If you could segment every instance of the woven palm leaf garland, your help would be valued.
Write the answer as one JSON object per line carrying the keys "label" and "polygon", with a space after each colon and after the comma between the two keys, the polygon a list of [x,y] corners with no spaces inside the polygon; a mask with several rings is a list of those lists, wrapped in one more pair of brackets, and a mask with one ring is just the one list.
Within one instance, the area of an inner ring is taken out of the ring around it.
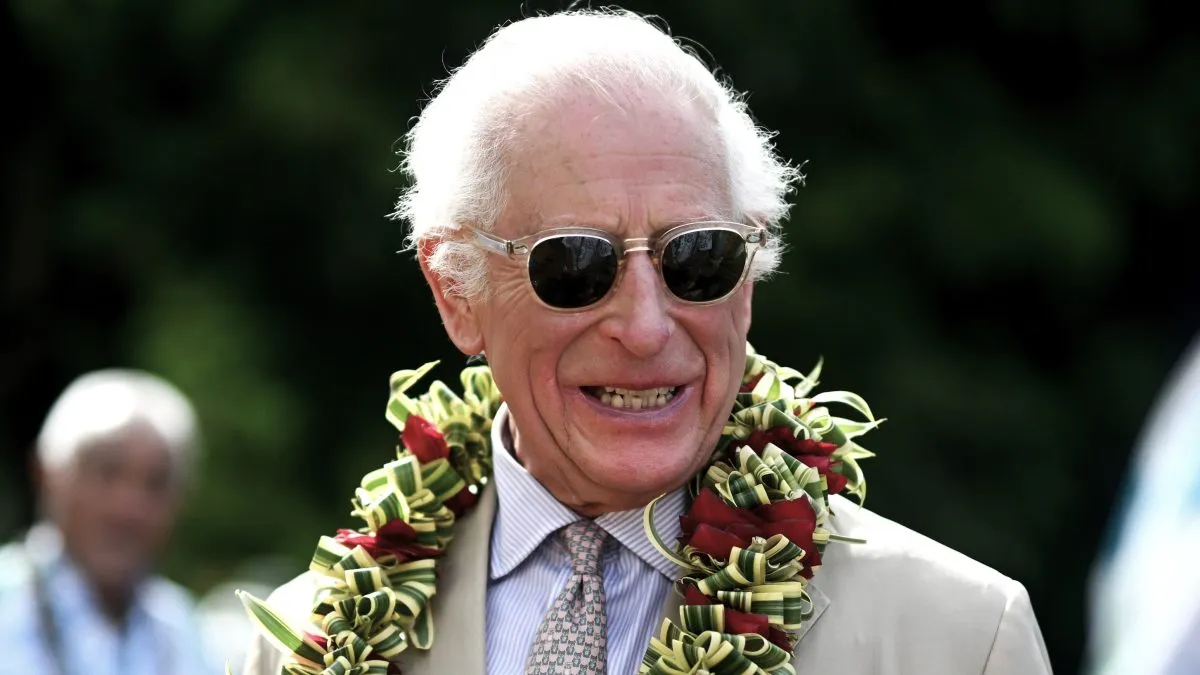
{"label": "woven palm leaf garland", "polygon": [[[678,619],[667,617],[648,645],[639,673],[651,675],[693,675],[707,673],[795,673],[790,663],[795,634],[811,616],[812,604],[806,590],[829,541],[857,542],[828,531],[829,494],[843,492],[864,500],[867,486],[857,461],[873,456],[854,440],[880,424],[864,400],[848,391],[814,394],[822,364],[807,375],[775,364],[748,347],[742,386],[707,470],[690,483],[691,507],[681,519],[683,535],[677,544],[665,543],[652,526],[656,500],[645,508],[644,525],[651,542],[684,571],[674,587],[684,598]],[[257,628],[290,658],[280,671],[287,675],[357,675],[398,673],[397,658],[408,649],[429,650],[435,639],[432,598],[437,592],[436,562],[452,542],[455,519],[475,504],[491,473],[491,424],[502,400],[487,366],[472,366],[461,372],[462,397],[438,380],[415,399],[406,393],[437,364],[430,363],[416,370],[394,373],[386,416],[402,434],[396,459],[364,476],[352,500],[352,512],[364,525],[321,538],[308,569],[320,576],[320,588],[309,619],[318,632],[286,624],[265,602],[243,591],[237,592]],[[838,403],[860,414],[862,421],[832,416],[827,406]]]}

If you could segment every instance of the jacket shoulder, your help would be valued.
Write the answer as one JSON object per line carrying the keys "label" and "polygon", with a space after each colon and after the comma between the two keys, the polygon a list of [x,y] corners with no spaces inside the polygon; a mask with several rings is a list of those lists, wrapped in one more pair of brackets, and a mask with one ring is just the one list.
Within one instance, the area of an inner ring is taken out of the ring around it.
{"label": "jacket shoulder", "polygon": [[831,527],[838,535],[865,540],[863,544],[832,542],[827,546],[813,583],[829,600],[829,605],[802,642],[799,652],[823,665],[858,663],[846,672],[899,673],[916,672],[949,673],[985,673],[1004,625],[1027,615],[1029,630],[1014,639],[1033,652],[1045,653],[1024,586],[1004,574],[953,549],[841,497],[831,497]]}
{"label": "jacket shoulder", "polygon": [[830,543],[823,561],[827,563],[818,573],[829,572],[840,577],[846,571],[884,574],[896,580],[903,576],[903,587],[895,589],[903,595],[961,591],[971,591],[969,599],[979,606],[1002,606],[1007,586],[1015,583],[1010,577],[943,544],[839,496],[833,496],[830,501],[833,530],[840,535],[865,540],[865,544]]}

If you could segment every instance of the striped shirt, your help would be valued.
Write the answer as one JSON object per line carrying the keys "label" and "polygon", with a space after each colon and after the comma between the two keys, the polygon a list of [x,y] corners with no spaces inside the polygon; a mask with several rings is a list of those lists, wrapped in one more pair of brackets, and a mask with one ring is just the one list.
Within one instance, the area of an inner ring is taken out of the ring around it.
{"label": "striped shirt", "polygon": [[[542,618],[567,583],[572,569],[570,557],[562,543],[550,534],[581,518],[560,503],[514,459],[507,430],[508,408],[502,407],[493,424],[492,443],[495,453],[494,479],[498,498],[498,508],[492,532],[489,582],[487,596],[487,659],[489,675],[522,675]],[[651,544],[643,532],[642,509],[604,514],[595,520],[610,536],[603,560],[609,649],[608,672],[617,675],[636,673],[651,636],[658,633],[662,608],[679,568],[660,554]],[[679,535],[679,517],[684,511],[684,491],[680,489],[660,501],[655,511],[655,526],[663,541],[673,545]]]}

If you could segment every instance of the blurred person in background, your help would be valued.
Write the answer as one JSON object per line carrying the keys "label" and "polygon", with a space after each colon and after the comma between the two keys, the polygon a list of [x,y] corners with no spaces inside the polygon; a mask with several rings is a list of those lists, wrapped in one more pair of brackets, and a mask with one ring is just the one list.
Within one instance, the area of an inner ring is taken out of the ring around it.
{"label": "blurred person in background", "polygon": [[1091,671],[1094,675],[1134,673],[1141,675],[1179,675],[1200,673],[1200,436],[1200,335],[1196,337],[1150,415],[1134,456],[1125,488],[1126,498],[1117,515],[1113,550],[1099,560],[1092,580]]}
{"label": "blurred person in background", "polygon": [[22,539],[0,550],[0,631],[8,645],[0,673],[47,673],[53,675],[196,675],[215,671],[205,663],[191,598],[182,588],[152,574],[155,561],[169,539],[198,444],[196,418],[191,404],[174,386],[146,372],[112,369],[84,374],[68,386],[50,410],[37,441],[36,464],[40,519]]}

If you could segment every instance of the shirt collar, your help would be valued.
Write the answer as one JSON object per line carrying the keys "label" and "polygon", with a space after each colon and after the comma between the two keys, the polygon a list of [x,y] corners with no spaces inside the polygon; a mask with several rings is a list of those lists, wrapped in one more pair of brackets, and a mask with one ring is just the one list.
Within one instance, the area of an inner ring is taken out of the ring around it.
{"label": "shirt collar", "polygon": [[[680,575],[679,567],[659,552],[651,542],[644,529],[644,511],[642,508],[604,514],[595,520],[602,527],[615,539],[645,562],[669,579],[674,580]],[[684,488],[679,488],[661,499],[655,506],[653,523],[660,540],[669,548],[673,548],[682,533],[679,518],[685,511],[686,494]]]}
{"label": "shirt collar", "polygon": [[548,535],[580,518],[559,502],[517,462],[511,451],[511,437],[507,430],[508,408],[503,404],[494,418],[492,428],[493,467],[498,506],[491,548],[491,579],[498,579],[508,574],[525,560]]}
{"label": "shirt collar", "polygon": [[[25,546],[31,561],[37,566],[54,604],[66,615],[87,615],[101,617],[102,613],[91,584],[86,577],[83,571],[67,553],[63,544],[61,530],[47,522],[41,522],[31,528],[25,539]],[[145,611],[146,584],[144,579],[134,587],[128,611],[127,620],[132,621]]]}
{"label": "shirt collar", "polygon": [[[490,575],[493,580],[502,578],[518,566],[551,534],[570,523],[580,520],[579,516],[563,505],[514,458],[508,426],[509,414],[507,406],[502,404],[494,419],[491,432],[495,486],[497,491],[498,509],[491,547]],[[594,521],[619,543],[669,579],[677,578],[680,569],[656,549],[643,532],[643,510],[639,509],[603,514]],[[685,490],[681,488],[664,497],[656,506],[654,521],[656,531],[667,546],[673,546],[680,535],[679,517],[684,513],[686,499]]]}

